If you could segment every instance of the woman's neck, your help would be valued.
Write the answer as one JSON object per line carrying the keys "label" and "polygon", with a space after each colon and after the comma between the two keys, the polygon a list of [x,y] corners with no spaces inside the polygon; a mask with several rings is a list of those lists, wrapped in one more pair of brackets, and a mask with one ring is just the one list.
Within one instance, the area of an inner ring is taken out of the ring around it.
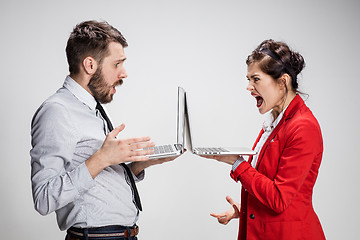
{"label": "woman's neck", "polygon": [[280,114],[291,102],[295,97],[296,95],[296,93],[292,91],[289,91],[286,95],[284,101],[278,106],[272,109],[271,113],[273,116],[273,121],[275,121]]}

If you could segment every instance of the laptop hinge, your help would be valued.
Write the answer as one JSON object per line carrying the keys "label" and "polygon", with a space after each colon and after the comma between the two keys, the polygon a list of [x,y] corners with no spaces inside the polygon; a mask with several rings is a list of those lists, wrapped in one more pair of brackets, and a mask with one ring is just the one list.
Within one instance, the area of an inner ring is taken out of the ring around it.
{"label": "laptop hinge", "polygon": [[174,144],[177,150],[178,150],[182,151],[183,147],[182,148],[182,144]]}

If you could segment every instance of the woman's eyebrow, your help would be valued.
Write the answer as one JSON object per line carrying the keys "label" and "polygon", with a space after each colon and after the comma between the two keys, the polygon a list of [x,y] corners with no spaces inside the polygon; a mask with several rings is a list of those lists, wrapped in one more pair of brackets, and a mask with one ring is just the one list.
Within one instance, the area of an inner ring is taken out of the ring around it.
{"label": "woman's eyebrow", "polygon": [[260,75],[256,73],[250,76],[250,78],[249,78],[247,74],[246,78],[247,76],[247,79],[254,78],[255,77]]}

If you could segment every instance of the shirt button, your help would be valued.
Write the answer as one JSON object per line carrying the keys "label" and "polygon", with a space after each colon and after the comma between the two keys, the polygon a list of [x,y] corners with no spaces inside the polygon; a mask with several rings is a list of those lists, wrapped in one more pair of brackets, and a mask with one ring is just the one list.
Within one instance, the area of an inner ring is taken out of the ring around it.
{"label": "shirt button", "polygon": [[255,219],[255,215],[254,214],[250,214],[249,216],[251,219]]}

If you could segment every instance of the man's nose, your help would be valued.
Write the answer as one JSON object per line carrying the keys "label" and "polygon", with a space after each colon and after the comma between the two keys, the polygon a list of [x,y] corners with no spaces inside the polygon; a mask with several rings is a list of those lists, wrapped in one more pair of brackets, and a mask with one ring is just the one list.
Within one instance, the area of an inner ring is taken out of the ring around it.
{"label": "man's nose", "polygon": [[122,68],[120,72],[119,73],[119,78],[124,79],[122,78],[127,78],[128,77],[127,70],[126,72],[125,68]]}

